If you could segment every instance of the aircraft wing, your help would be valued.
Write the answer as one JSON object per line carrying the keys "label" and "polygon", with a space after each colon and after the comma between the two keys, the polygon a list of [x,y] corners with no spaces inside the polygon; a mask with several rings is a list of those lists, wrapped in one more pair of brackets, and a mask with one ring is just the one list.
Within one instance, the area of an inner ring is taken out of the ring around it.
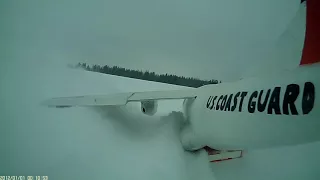
{"label": "aircraft wing", "polygon": [[86,95],[82,96],[60,97],[54,98],[46,100],[41,104],[52,107],[60,107],[83,106],[118,106],[125,105],[129,102],[137,102],[147,100],[158,100],[175,99],[179,99],[196,98],[197,95],[195,89],[189,90],[179,90],[157,91],[133,92],[102,95]]}

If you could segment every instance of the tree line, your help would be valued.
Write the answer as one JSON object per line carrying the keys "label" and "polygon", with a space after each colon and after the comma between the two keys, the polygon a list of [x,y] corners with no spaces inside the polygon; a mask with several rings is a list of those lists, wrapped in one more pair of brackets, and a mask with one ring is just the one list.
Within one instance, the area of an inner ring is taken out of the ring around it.
{"label": "tree line", "polygon": [[145,71],[128,69],[126,68],[116,66],[112,66],[104,65],[106,66],[93,65],[91,66],[85,63],[79,63],[76,65],[72,67],[77,68],[82,68],[88,71],[99,72],[101,73],[114,75],[132,78],[150,81],[159,82],[183,86],[194,87],[198,87],[209,84],[218,84],[219,82],[220,81],[214,79],[210,80],[201,80],[197,78],[179,76],[170,74],[157,74],[154,72]]}

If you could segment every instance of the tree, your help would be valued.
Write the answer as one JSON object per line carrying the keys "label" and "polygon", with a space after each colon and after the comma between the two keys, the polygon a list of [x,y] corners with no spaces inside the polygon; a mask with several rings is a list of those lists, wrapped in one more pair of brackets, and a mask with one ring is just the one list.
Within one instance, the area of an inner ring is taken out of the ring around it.
{"label": "tree", "polygon": [[167,74],[157,74],[154,72],[145,71],[128,69],[121,67],[115,66],[111,67],[107,65],[106,65],[102,67],[98,65],[96,65],[90,66],[85,63],[79,63],[74,67],[81,67],[85,69],[85,70],[103,73],[105,74],[109,74],[126,77],[151,81],[160,82],[184,86],[194,87],[198,87],[209,84],[218,84],[219,81],[214,79],[210,80],[201,80],[197,78],[179,76],[166,73]]}

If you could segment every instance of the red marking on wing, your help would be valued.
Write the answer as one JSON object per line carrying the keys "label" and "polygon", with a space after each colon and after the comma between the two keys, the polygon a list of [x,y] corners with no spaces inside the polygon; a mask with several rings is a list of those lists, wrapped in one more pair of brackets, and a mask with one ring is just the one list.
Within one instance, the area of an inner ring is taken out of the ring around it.
{"label": "red marking on wing", "polygon": [[300,63],[300,65],[311,64],[315,63],[320,62],[320,0],[308,0],[306,1],[307,7],[306,5],[307,10],[306,23],[306,29],[304,46],[302,56]]}
{"label": "red marking on wing", "polygon": [[[219,150],[213,149],[207,146],[203,147],[203,150],[204,148],[207,152],[209,156],[212,155],[219,154],[220,152]],[[214,163],[219,162],[233,159],[242,158],[243,154],[243,151],[241,151],[241,155],[239,157],[231,158],[227,158],[216,160],[209,161],[212,162],[216,162]]]}
{"label": "red marking on wing", "polygon": [[237,159],[235,158],[227,158],[225,159],[215,160],[209,162],[219,162],[233,159]]}

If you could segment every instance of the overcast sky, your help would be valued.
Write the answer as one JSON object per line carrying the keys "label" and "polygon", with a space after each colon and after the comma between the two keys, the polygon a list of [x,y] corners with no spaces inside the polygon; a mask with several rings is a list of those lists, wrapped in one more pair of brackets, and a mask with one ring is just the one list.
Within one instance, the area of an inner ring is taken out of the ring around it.
{"label": "overcast sky", "polygon": [[2,32],[3,49],[7,49],[7,54],[21,54],[20,58],[32,54],[32,58],[41,58],[41,62],[53,61],[62,59],[67,63],[86,62],[92,64],[101,64],[116,65],[129,68],[155,71],[159,73],[172,73],[180,75],[199,77],[205,79],[233,80],[238,79],[253,65],[264,61],[262,57],[266,58],[266,54],[285,30],[288,25],[298,10],[300,0],[157,0],[93,0],[89,1],[77,0],[56,0],[52,1],[36,0],[29,0],[11,1],[1,1]]}

